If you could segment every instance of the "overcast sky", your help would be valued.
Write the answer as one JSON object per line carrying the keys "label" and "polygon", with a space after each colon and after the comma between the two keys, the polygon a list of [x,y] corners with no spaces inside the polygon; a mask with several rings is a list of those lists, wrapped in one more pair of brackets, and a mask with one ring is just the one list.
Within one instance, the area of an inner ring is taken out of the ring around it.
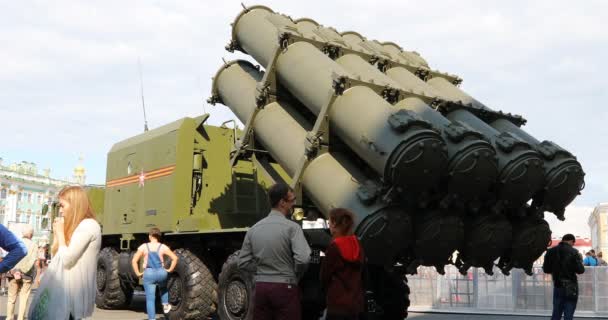
{"label": "overcast sky", "polygon": [[[142,132],[143,127],[137,61],[141,58],[148,119],[151,129],[182,117],[211,113],[210,124],[218,124],[234,117],[226,107],[206,105],[212,77],[224,59],[231,60],[242,56],[225,52],[224,47],[230,38],[230,24],[241,9],[240,1],[0,1],[0,119],[0,156],[8,163],[25,160],[37,163],[40,168],[51,168],[54,177],[68,177],[83,153],[89,183],[104,183],[106,153],[115,142]],[[460,87],[492,108],[523,115],[528,121],[525,129],[540,140],[549,139],[576,154],[586,172],[586,188],[574,203],[575,208],[567,213],[570,222],[586,220],[588,208],[608,199],[608,116],[607,101],[608,1],[486,1],[331,1],[266,1],[262,3],[246,2],[246,5],[263,4],[294,18],[308,17],[340,31],[355,30],[371,39],[396,42],[406,49],[418,51],[435,69],[459,75],[464,81]]]}

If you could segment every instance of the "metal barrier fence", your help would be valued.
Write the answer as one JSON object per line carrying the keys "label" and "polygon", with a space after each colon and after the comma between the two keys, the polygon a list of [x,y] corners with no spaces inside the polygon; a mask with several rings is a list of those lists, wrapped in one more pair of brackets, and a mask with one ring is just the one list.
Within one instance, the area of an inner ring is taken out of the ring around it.
{"label": "metal barrier fence", "polygon": [[[551,276],[543,273],[542,268],[538,267],[533,268],[533,276],[528,276],[521,270],[512,270],[510,277],[503,275],[498,268],[494,267],[494,275],[488,275],[481,269],[472,268],[465,276],[461,275],[454,266],[446,266],[446,272],[444,276],[437,274],[433,267],[419,267],[417,275],[407,277],[410,288],[411,311],[432,311],[445,312],[519,314],[534,315],[550,315],[552,309],[553,287]],[[586,267],[584,274],[578,276],[579,286],[579,297],[575,315],[579,317],[608,317],[608,267]]]}

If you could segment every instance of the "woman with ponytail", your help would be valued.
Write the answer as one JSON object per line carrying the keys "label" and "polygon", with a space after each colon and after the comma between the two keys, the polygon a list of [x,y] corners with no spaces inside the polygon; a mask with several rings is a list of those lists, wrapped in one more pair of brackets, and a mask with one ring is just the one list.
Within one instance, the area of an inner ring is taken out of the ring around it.
{"label": "woman with ponytail", "polygon": [[359,319],[364,309],[362,275],[364,260],[364,252],[357,238],[353,233],[355,221],[354,214],[347,209],[335,208],[329,212],[329,225],[333,240],[326,250],[320,273],[321,283],[326,292],[327,320],[352,320]]}

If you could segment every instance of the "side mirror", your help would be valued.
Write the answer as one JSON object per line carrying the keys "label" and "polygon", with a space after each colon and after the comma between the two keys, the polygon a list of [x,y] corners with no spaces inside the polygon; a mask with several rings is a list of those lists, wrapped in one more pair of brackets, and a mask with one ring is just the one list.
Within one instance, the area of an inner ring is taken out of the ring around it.
{"label": "side mirror", "polygon": [[49,208],[48,204],[45,203],[42,207],[42,212],[41,212],[43,216],[47,214],[49,209]]}

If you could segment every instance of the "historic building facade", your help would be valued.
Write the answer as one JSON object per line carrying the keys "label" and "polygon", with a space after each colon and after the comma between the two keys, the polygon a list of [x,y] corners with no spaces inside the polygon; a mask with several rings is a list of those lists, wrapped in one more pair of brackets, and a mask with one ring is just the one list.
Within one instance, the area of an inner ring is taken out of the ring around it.
{"label": "historic building facade", "polygon": [[593,248],[597,252],[603,252],[605,259],[608,254],[608,202],[598,204],[594,209],[592,213],[589,217],[588,224],[590,228],[591,232],[591,237]]}
{"label": "historic building facade", "polygon": [[42,215],[42,206],[51,202],[56,196],[58,191],[64,186],[70,184],[84,184],[84,169],[81,164],[76,168],[74,173],[73,182],[59,179],[50,178],[50,170],[44,170],[42,174],[39,174],[37,167],[34,163],[26,162],[17,163],[4,166],[0,157],[0,223],[6,226],[13,231],[20,230],[20,225],[29,224],[33,226],[34,230],[34,240],[40,243],[46,243],[49,239],[50,227],[49,214]]}

